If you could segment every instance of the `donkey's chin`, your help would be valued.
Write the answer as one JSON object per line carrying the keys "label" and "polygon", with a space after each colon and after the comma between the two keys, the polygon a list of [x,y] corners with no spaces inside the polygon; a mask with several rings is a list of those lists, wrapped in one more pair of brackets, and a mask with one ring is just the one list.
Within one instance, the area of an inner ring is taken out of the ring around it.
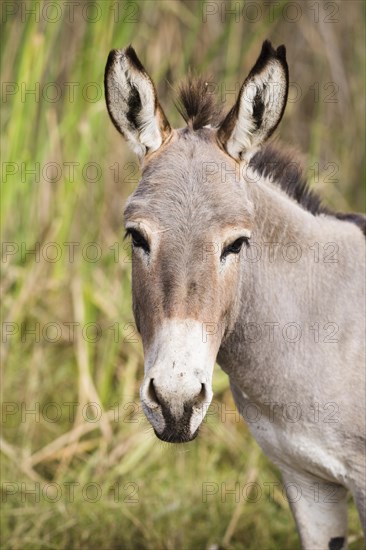
{"label": "donkey's chin", "polygon": [[186,443],[194,440],[197,436],[199,432],[199,428],[192,434],[187,431],[183,431],[181,430],[177,431],[170,427],[166,427],[162,433],[157,432],[154,428],[155,435],[161,440],[165,442],[172,443]]}
{"label": "donkey's chin", "polygon": [[210,402],[209,401],[203,407],[192,407],[185,406],[183,414],[173,414],[171,410],[165,405],[153,408],[153,409],[142,402],[142,407],[146,416],[152,427],[156,436],[161,440],[170,443],[184,443],[192,441],[196,438]]}
{"label": "donkey's chin", "polygon": [[185,414],[175,417],[167,407],[159,407],[152,409],[142,402],[144,412],[153,429],[156,436],[162,441],[170,443],[186,443],[195,439],[199,432],[199,428],[202,422],[202,417],[197,412],[187,408]]}

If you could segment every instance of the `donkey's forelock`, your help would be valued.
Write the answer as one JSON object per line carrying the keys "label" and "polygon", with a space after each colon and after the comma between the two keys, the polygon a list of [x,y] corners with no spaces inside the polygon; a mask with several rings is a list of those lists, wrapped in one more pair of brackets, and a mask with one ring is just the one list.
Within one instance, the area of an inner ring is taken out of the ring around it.
{"label": "donkey's forelock", "polygon": [[189,127],[196,130],[209,126],[214,127],[218,127],[223,117],[222,112],[222,108],[218,103],[207,79],[200,77],[189,75],[186,81],[182,83],[179,89],[179,96],[176,105],[179,112],[186,122]]}

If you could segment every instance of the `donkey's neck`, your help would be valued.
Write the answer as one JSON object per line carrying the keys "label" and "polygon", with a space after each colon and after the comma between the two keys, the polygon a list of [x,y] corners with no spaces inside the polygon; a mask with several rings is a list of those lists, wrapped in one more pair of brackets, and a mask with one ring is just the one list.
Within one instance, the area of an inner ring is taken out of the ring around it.
{"label": "donkey's neck", "polygon": [[[326,215],[315,216],[304,209],[273,184],[264,180],[247,185],[248,198],[253,202],[254,220],[250,247],[242,251],[240,262],[241,276],[234,316],[220,348],[218,362],[230,376],[232,382],[239,385],[252,399],[272,398],[278,384],[285,388],[287,377],[301,383],[303,388],[304,365],[310,365],[306,376],[315,376],[315,372],[311,372],[316,362],[312,354],[318,353],[317,357],[331,351],[328,345],[314,347],[315,330],[323,330],[325,325],[330,322],[341,327],[346,315],[353,323],[353,310],[357,311],[357,294],[362,291],[362,278],[357,275],[360,271],[357,264],[363,256],[364,238],[360,230],[353,224],[341,221]],[[340,306],[335,299],[341,286],[348,281],[353,281],[346,302]],[[329,333],[325,332],[319,336],[324,339]]]}
{"label": "donkey's neck", "polygon": [[253,205],[254,211],[254,222],[253,231],[257,241],[286,244],[290,242],[296,242],[300,244],[312,239],[314,236],[319,237],[319,218],[317,218],[303,208],[293,199],[288,196],[280,187],[266,179],[262,179],[256,182],[248,182],[247,187],[248,195]]}
{"label": "donkey's neck", "polygon": [[[314,283],[313,264],[314,254],[320,251],[315,249],[322,243],[332,241],[330,228],[325,217],[317,218],[304,209],[273,184],[265,180],[247,185],[248,194],[254,210],[251,244],[249,248],[244,250],[241,259],[240,307],[239,322],[257,322],[261,323],[274,322],[279,318],[286,319],[292,315],[294,322],[300,302],[302,304],[304,295],[308,296]],[[323,274],[321,269],[314,275],[321,278]]]}

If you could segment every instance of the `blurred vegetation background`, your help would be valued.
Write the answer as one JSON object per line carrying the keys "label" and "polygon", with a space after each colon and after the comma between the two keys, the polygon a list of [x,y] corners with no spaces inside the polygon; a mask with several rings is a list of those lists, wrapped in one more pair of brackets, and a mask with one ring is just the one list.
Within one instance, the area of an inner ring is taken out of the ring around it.
{"label": "blurred vegetation background", "polygon": [[[348,211],[364,209],[364,98],[365,52],[364,2],[209,1],[191,0],[108,2],[2,2],[1,63],[2,238],[2,499],[1,526],[2,548],[17,549],[69,548],[236,549],[300,548],[298,538],[277,470],[267,461],[234,409],[226,376],[217,368],[214,381],[215,401],[198,439],[189,445],[171,446],[158,442],[140,409],[138,391],[143,372],[142,346],[134,328],[131,309],[129,249],[122,239],[122,207],[138,181],[138,164],[110,122],[104,103],[103,78],[108,51],[132,44],[157,85],[160,100],[172,124],[183,125],[174,107],[174,90],[189,68],[208,75],[220,101],[231,107],[240,85],[258,56],[264,38],[287,47],[291,84],[289,103],[278,135],[304,153],[310,181],[332,208]],[[359,520],[350,498],[350,549],[364,548]],[[265,483],[275,485],[270,499]]]}

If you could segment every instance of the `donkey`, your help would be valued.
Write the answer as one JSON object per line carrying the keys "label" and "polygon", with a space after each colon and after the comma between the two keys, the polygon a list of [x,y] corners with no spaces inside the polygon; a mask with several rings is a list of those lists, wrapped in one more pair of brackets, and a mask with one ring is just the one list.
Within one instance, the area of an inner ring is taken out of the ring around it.
{"label": "donkey", "polygon": [[155,87],[132,47],[110,51],[105,72],[106,103],[111,120],[142,162],[142,178],[125,207],[126,234],[132,237],[132,279],[133,311],[144,349],[145,374],[140,393],[143,409],[158,438],[168,442],[187,442],[195,438],[212,398],[212,376],[215,360],[228,375],[235,403],[261,448],[280,469],[286,487],[294,489],[297,496],[289,499],[303,549],[341,549],[347,546],[347,491],[352,491],[364,529],[366,521],[365,397],[364,334],[365,219],[362,215],[334,213],[321,205],[320,200],[307,186],[302,169],[289,152],[267,141],[281,120],[287,100],[289,80],[285,46],[275,48],[266,40],[257,61],[241,87],[235,105],[223,116],[204,80],[191,77],[181,89],[178,108],[186,122],[185,128],[172,129],[157,98]]}

